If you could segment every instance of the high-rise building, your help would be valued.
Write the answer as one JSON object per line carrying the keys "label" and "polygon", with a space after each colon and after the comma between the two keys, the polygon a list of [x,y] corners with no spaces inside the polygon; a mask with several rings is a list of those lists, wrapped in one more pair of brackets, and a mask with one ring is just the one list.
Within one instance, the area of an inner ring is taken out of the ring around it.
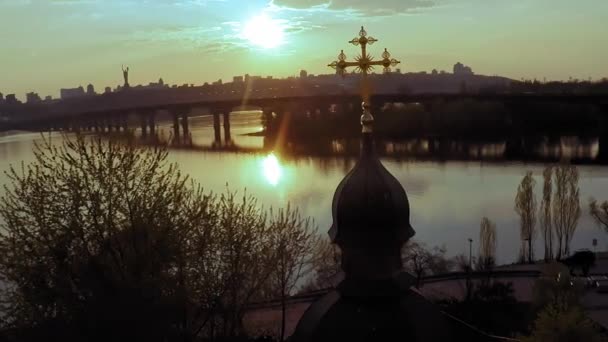
{"label": "high-rise building", "polygon": [[18,101],[15,94],[7,94],[5,99],[5,103],[10,104],[17,104],[21,102],[19,101]]}
{"label": "high-rise building", "polygon": [[234,76],[233,79],[233,83],[243,83],[244,79],[243,76]]}
{"label": "high-rise building", "polygon": [[94,87],[92,84],[89,84],[87,87],[87,89],[86,94],[90,96],[96,95]]}
{"label": "high-rise building", "polygon": [[81,86],[80,86],[76,88],[64,88],[60,89],[60,93],[61,99],[67,99],[80,97],[85,96],[85,92],[83,87]]}
{"label": "high-rise building", "polygon": [[463,64],[459,62],[454,65],[453,70],[454,75],[473,75],[473,73],[472,69],[468,66],[463,65]]}
{"label": "high-rise building", "polygon": [[37,93],[33,92],[31,92],[26,94],[26,103],[30,104],[42,102],[40,97]]}

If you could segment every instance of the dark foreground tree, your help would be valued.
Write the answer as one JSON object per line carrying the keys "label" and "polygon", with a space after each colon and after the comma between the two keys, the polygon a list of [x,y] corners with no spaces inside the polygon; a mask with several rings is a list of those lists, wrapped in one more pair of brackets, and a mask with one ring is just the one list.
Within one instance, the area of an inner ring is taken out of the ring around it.
{"label": "dark foreground tree", "polygon": [[[248,196],[238,197],[231,192],[219,197],[206,193],[166,161],[167,151],[162,149],[140,149],[129,143],[89,141],[79,136],[57,145],[45,141],[35,149],[35,162],[7,172],[12,184],[6,187],[0,202],[0,289],[4,327],[25,328],[46,339],[67,341],[78,340],[103,341],[116,340],[185,341],[218,336],[243,335],[242,320],[247,301],[260,296],[261,285],[267,282],[277,261],[270,244],[272,227],[253,198]],[[295,211],[288,211],[284,221],[289,222]]]}
{"label": "dark foreground tree", "polygon": [[314,252],[314,257],[312,260],[312,275],[307,283],[303,288],[303,292],[310,292],[312,291],[328,289],[336,286],[339,280],[339,275],[341,271],[341,253],[339,248],[337,245],[333,244],[326,238],[318,240]]}
{"label": "dark foreground tree", "polygon": [[[46,140],[35,149],[35,163],[7,171],[13,187],[7,187],[0,203],[0,213],[3,222],[0,231],[0,272],[9,286],[3,295],[9,324],[24,326],[50,326],[65,327],[49,333],[65,331],[85,339],[110,339],[120,336],[139,339],[163,336],[170,338],[186,334],[192,324],[188,300],[196,301],[198,309],[204,309],[211,301],[208,295],[214,292],[215,269],[197,266],[201,260],[209,261],[213,256],[212,247],[217,218],[213,198],[194,185],[173,166],[166,163],[167,152],[159,149],[139,150],[132,145],[97,141],[89,143],[81,136],[57,146]],[[211,289],[194,297],[197,288]]]}
{"label": "dark foreground tree", "polygon": [[289,206],[270,215],[270,230],[272,254],[275,261],[272,268],[269,282],[272,298],[279,298],[281,302],[281,323],[279,335],[279,341],[283,341],[285,337],[286,321],[286,301],[288,296],[292,295],[301,281],[311,273],[315,256],[314,251],[320,240],[313,221],[301,217],[297,209],[293,209]]}

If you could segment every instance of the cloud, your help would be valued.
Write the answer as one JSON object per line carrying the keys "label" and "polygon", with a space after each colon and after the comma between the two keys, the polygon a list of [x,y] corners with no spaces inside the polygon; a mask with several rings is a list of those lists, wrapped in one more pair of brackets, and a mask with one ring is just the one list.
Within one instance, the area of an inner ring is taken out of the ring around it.
{"label": "cloud", "polygon": [[433,7],[437,4],[432,0],[379,0],[375,1],[365,0],[273,0],[272,4],[277,7],[304,10],[318,10],[349,11],[356,15],[375,16],[386,16],[409,13],[422,9]]}

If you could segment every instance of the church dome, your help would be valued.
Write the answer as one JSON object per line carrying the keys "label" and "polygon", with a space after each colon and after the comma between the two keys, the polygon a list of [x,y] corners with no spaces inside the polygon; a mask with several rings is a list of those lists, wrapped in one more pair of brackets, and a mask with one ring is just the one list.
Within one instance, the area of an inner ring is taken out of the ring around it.
{"label": "church dome", "polygon": [[361,118],[363,129],[361,155],[355,166],[340,183],[334,195],[332,207],[333,224],[330,230],[332,241],[341,246],[359,246],[367,244],[372,240],[390,241],[394,243],[402,244],[412,237],[415,233],[410,224],[410,211],[409,202],[405,191],[399,182],[382,164],[375,153],[372,132],[373,118],[368,107],[364,102],[363,107],[364,113]]}

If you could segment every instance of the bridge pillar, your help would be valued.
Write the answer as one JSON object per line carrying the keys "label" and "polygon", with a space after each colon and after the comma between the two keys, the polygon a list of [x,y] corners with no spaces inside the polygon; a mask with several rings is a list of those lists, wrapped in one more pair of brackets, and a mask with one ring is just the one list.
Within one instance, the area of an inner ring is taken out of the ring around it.
{"label": "bridge pillar", "polygon": [[179,115],[177,114],[173,114],[173,139],[174,143],[178,144],[180,143],[180,139],[179,120]]}
{"label": "bridge pillar", "polygon": [[145,116],[143,115],[140,116],[141,123],[140,121],[141,127],[141,137],[143,138],[147,138],[147,120]]}
{"label": "bridge pillar", "polygon": [[266,137],[274,135],[275,131],[274,127],[274,121],[273,110],[269,108],[264,108],[263,111],[263,128],[265,132],[264,132]]}
{"label": "bridge pillar", "polygon": [[214,141],[212,145],[217,146],[221,145],[221,140],[220,121],[220,113],[214,111],[213,116],[214,136]]}
{"label": "bridge pillar", "polygon": [[153,113],[148,116],[148,120],[150,131],[150,135],[153,137],[155,137],[157,133],[156,130],[155,117],[154,113]]}
{"label": "bridge pillar", "polygon": [[226,110],[223,115],[224,127],[224,132],[225,144],[227,145],[231,145],[232,143],[230,127],[230,111]]}
{"label": "bridge pillar", "polygon": [[128,117],[125,113],[125,115],[121,116],[120,123],[122,125],[123,131],[124,132],[126,133],[129,132],[128,121]]}
{"label": "bridge pillar", "polygon": [[182,119],[181,117],[182,130],[184,142],[188,141],[189,139],[190,134],[189,129],[188,114],[183,114]]}
{"label": "bridge pillar", "polygon": [[114,117],[111,121],[112,127],[113,125],[114,132],[119,133],[120,131],[120,125],[118,121],[118,118]]}

